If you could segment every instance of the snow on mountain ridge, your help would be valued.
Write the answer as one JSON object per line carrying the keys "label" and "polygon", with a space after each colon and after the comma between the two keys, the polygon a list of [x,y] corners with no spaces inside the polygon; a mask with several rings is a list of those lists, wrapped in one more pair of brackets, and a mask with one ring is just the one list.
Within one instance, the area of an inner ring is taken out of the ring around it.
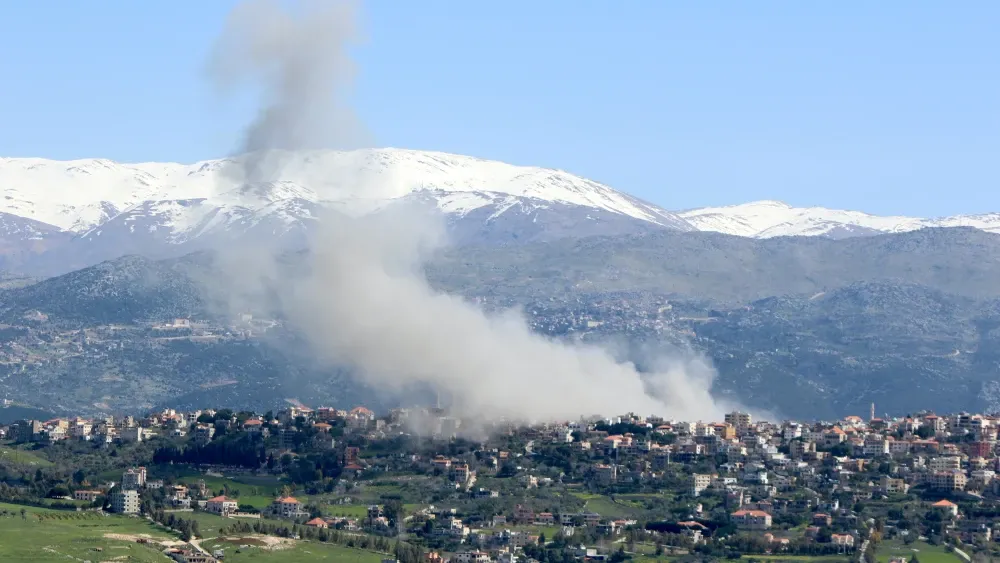
{"label": "snow on mountain ridge", "polygon": [[313,219],[322,206],[353,213],[371,212],[397,201],[413,201],[432,206],[452,218],[493,221],[502,215],[535,215],[539,212],[570,205],[588,212],[572,214],[576,223],[592,221],[588,209],[612,215],[616,220],[637,221],[652,227],[719,232],[743,237],[820,236],[835,238],[914,230],[918,228],[968,226],[1000,234],[1000,214],[969,215],[930,219],[899,216],[883,217],[860,212],[811,207],[799,208],[777,201],[760,201],[731,206],[702,208],[673,213],[596,182],[559,170],[510,164],[447,153],[388,148],[350,151],[272,151],[253,156],[254,175],[276,181],[241,181],[246,156],[185,164],[152,162],[125,164],[103,159],[56,161],[34,158],[0,158],[0,212],[89,238],[100,236],[102,226],[118,225],[126,233],[155,232],[157,239],[176,244],[231,229],[240,231],[266,224],[268,230],[283,230]]}
{"label": "snow on mountain ridge", "polygon": [[838,210],[819,207],[796,208],[782,202],[767,200],[729,206],[692,209],[677,214],[693,225],[697,230],[719,232],[732,235],[756,238],[769,238],[781,236],[826,236],[836,238],[869,234],[904,232],[930,227],[954,227],[959,226],[974,227],[989,232],[1000,233],[1000,213],[958,216],[930,219],[901,216],[878,216],[856,211]]}
{"label": "snow on mountain ridge", "polygon": [[[241,158],[204,161],[188,165],[172,163],[123,164],[103,159],[59,161],[40,159],[0,159],[0,189],[3,193],[0,210],[78,233],[90,232],[120,213],[133,213],[150,202],[201,200],[205,206],[259,210],[284,199],[300,199],[325,204],[372,200],[395,200],[421,192],[437,195],[440,209],[447,213],[464,213],[495,202],[496,197],[512,196],[595,208],[660,225],[688,229],[688,225],[672,214],[603,185],[559,170],[511,165],[500,162],[444,153],[396,149],[370,149],[354,151],[271,151],[254,163],[269,177],[278,177],[280,181],[246,185],[240,180]],[[176,228],[197,223],[196,217],[183,220],[178,215],[186,210],[205,211],[175,205],[168,214]]]}

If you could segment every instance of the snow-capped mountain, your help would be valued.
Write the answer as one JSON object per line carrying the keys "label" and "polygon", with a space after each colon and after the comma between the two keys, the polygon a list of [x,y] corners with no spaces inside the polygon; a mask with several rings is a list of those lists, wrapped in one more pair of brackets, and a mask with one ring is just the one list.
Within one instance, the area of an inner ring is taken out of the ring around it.
{"label": "snow-capped mountain", "polygon": [[31,158],[0,158],[0,212],[46,227],[48,235],[71,239],[61,258],[87,263],[131,252],[162,255],[189,251],[225,239],[253,234],[265,237],[295,237],[306,231],[325,208],[345,213],[368,213],[401,203],[417,204],[443,215],[460,242],[501,242],[544,240],[565,236],[636,233],[654,229],[692,230],[691,226],[677,215],[593,181],[558,170],[520,166],[444,153],[395,149],[368,149],[352,151],[278,151],[191,164],[159,163],[124,164],[102,159],[59,161]]}
{"label": "snow-capped mountain", "polygon": [[[443,212],[461,215],[486,206],[513,207],[522,199],[591,208],[665,226],[687,228],[686,223],[672,214],[603,185],[559,170],[519,166],[451,154],[397,149],[372,149],[352,151],[306,151],[290,153],[276,151],[262,156],[253,166],[268,169],[267,181],[248,188],[242,178],[243,160],[224,159],[187,165],[168,163],[123,164],[101,159],[62,162],[40,159],[0,159],[0,188],[3,194],[0,211],[46,223],[76,233],[88,232],[122,213],[134,213],[138,208],[170,214],[169,227],[180,233],[200,224],[210,209],[243,209],[257,211],[276,202],[295,199],[317,203],[359,204],[391,201],[414,195],[434,194]],[[150,202],[183,202],[157,206]]]}
{"label": "snow-capped mountain", "polygon": [[929,227],[973,227],[989,232],[1000,233],[1000,213],[968,215],[931,219],[897,216],[877,216],[855,211],[835,210],[819,207],[797,208],[778,201],[759,201],[732,206],[700,208],[677,213],[697,230],[718,232],[738,236],[758,238],[768,238],[784,236],[818,236],[836,238],[911,231]]}
{"label": "snow-capped mountain", "polygon": [[174,255],[245,237],[300,241],[326,209],[352,214],[376,212],[396,204],[413,204],[443,215],[455,242],[489,244],[550,240],[570,236],[634,234],[653,230],[712,231],[745,237],[814,236],[837,238],[906,231],[935,226],[968,226],[1000,233],[1000,213],[931,219],[876,216],[854,211],[791,207],[781,202],[767,201],[673,213],[604,185],[560,170],[521,166],[451,154],[390,148],[349,151],[278,151],[191,164],[161,163],[123,164],[104,159],[57,161],[34,158],[0,158],[0,268],[47,273],[79,267],[132,252],[154,256]]}

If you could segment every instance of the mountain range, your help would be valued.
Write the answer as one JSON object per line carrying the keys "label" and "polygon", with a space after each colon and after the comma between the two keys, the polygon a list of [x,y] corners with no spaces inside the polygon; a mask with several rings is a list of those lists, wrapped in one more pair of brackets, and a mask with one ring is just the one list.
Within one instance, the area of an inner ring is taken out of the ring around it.
{"label": "mountain range", "polygon": [[[774,200],[673,212],[567,172],[430,152],[378,149],[353,151],[278,152],[185,165],[165,163],[123,164],[105,160],[0,159],[0,384],[10,400],[61,413],[109,412],[158,406],[197,407],[210,403],[267,410],[289,397],[346,406],[358,403],[388,407],[396,403],[354,380],[345,366],[316,366],[293,328],[271,330],[267,339],[247,338],[236,313],[213,302],[218,251],[231,241],[276,240],[296,251],[327,213],[369,214],[406,204],[442,216],[455,243],[431,256],[424,272],[434,288],[478,302],[488,309],[519,307],[534,329],[551,337],[678,346],[710,358],[718,370],[715,393],[795,418],[834,417],[865,412],[871,400],[893,414],[924,408],[941,410],[1000,410],[1000,213],[939,218],[881,217],[853,211],[793,207]],[[208,326],[194,333],[161,327],[175,317],[205,320]],[[249,164],[266,182],[242,182]]]}
{"label": "mountain range", "polygon": [[367,149],[352,151],[277,151],[251,156],[257,175],[271,181],[248,183],[242,180],[249,156],[186,164],[164,163],[123,164],[104,159],[57,161],[34,158],[0,158],[0,270],[41,276],[62,273],[127,254],[168,257],[213,247],[236,238],[257,237],[296,243],[313,227],[326,209],[352,214],[376,212],[393,205],[414,204],[444,217],[454,243],[504,245],[601,235],[632,235],[661,230],[716,232],[750,238],[797,236],[840,238],[909,231],[930,227],[969,227],[1000,233],[1000,214],[965,215],[935,219],[876,216],[854,211],[794,207],[774,201],[672,212],[609,187],[560,170],[520,166],[444,153],[396,149]]}
{"label": "mountain range", "polygon": [[[969,228],[937,228],[862,238],[834,239],[799,237],[756,239],[713,233],[664,231],[498,246],[472,245],[443,249],[426,266],[426,276],[436,289],[474,301],[490,310],[520,307],[535,330],[551,337],[635,345],[686,349],[709,358],[718,371],[714,393],[789,417],[830,419],[865,412],[873,400],[882,412],[901,414],[922,409],[983,412],[1000,409],[1000,265],[1000,236]],[[24,286],[0,289],[0,387],[15,402],[62,413],[98,413],[163,406],[193,408],[210,403],[267,410],[290,398],[343,406],[360,403],[386,408],[398,403],[351,377],[347,366],[317,365],[292,327],[268,329],[261,337],[244,338],[240,315],[212,301],[218,297],[203,281],[222,279],[212,253],[201,252],[159,261],[131,255]],[[201,333],[163,326],[176,317],[207,322]],[[295,274],[298,253],[290,256],[282,281]]]}

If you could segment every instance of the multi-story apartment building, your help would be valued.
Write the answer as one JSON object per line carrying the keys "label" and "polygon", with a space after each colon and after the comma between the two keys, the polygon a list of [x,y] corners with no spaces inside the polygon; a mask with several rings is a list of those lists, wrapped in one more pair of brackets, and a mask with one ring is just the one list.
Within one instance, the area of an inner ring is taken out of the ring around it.
{"label": "multi-story apartment building", "polygon": [[713,475],[707,474],[692,474],[692,492],[696,497],[711,486],[713,478]]}
{"label": "multi-story apartment building", "polygon": [[140,510],[140,501],[138,491],[133,489],[116,490],[111,496],[111,508],[113,512],[124,514],[137,514]]}
{"label": "multi-story apartment building", "polygon": [[135,468],[131,468],[125,471],[122,477],[122,489],[131,489],[133,490],[143,488],[146,484],[147,472],[145,467],[139,467]]}
{"label": "multi-story apartment building", "polygon": [[960,491],[965,489],[967,485],[967,476],[962,470],[948,470],[946,471],[939,471],[930,473],[928,477],[928,483],[932,488],[944,491]]}
{"label": "multi-story apartment building", "polygon": [[747,431],[748,431],[752,424],[752,416],[748,413],[736,411],[725,415],[724,420],[725,423],[734,427],[738,435],[741,435]]}
{"label": "multi-story apartment building", "polygon": [[928,463],[928,469],[932,472],[937,472],[957,470],[961,468],[961,459],[957,456],[942,456],[931,458]]}

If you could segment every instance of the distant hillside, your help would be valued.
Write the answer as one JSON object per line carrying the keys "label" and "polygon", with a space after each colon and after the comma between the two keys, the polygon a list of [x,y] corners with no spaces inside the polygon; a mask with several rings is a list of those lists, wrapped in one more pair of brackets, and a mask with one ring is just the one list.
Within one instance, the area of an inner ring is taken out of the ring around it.
{"label": "distant hillside", "polygon": [[497,292],[513,296],[578,291],[652,291],[731,304],[737,304],[773,296],[796,294],[808,295],[863,281],[900,281],[918,283],[938,290],[974,298],[1000,298],[1000,236],[973,229],[925,229],[906,233],[840,240],[798,237],[759,240],[711,233],[684,233],[661,231],[638,236],[600,237],[498,248],[485,246],[461,248],[444,254],[428,268],[432,281],[453,291]]}
{"label": "distant hillside", "polygon": [[[789,416],[832,417],[865,411],[870,403],[895,414],[918,409],[1000,410],[1000,283],[1000,236],[973,229],[925,229],[906,233],[837,240],[820,238],[750,239],[710,233],[659,232],[510,246],[468,246],[445,250],[426,267],[431,282],[442,290],[476,299],[491,307],[522,306],[537,329],[555,337],[671,344],[683,342],[712,359],[719,372],[715,392]],[[308,396],[334,404],[359,400],[388,405],[399,398],[386,398],[356,384],[338,367],[313,365],[307,350],[287,354],[295,340],[295,327],[287,327],[274,351],[275,340],[174,342],[135,323],[156,323],[177,317],[212,319],[220,328],[232,321],[231,312],[212,303],[226,287],[214,269],[216,255],[204,252],[161,262],[129,256],[0,294],[0,354],[12,359],[0,372],[0,382],[20,401],[54,410],[128,405],[195,404],[205,396],[230,404],[266,405],[290,396]],[[132,327],[110,334],[88,328],[111,324]],[[294,275],[300,255],[288,257],[289,270],[275,283]]]}
{"label": "distant hillside", "polygon": [[19,406],[15,405],[6,406],[0,407],[0,424],[9,424],[15,421],[24,419],[45,420],[49,420],[55,416],[53,413],[36,408]]}

